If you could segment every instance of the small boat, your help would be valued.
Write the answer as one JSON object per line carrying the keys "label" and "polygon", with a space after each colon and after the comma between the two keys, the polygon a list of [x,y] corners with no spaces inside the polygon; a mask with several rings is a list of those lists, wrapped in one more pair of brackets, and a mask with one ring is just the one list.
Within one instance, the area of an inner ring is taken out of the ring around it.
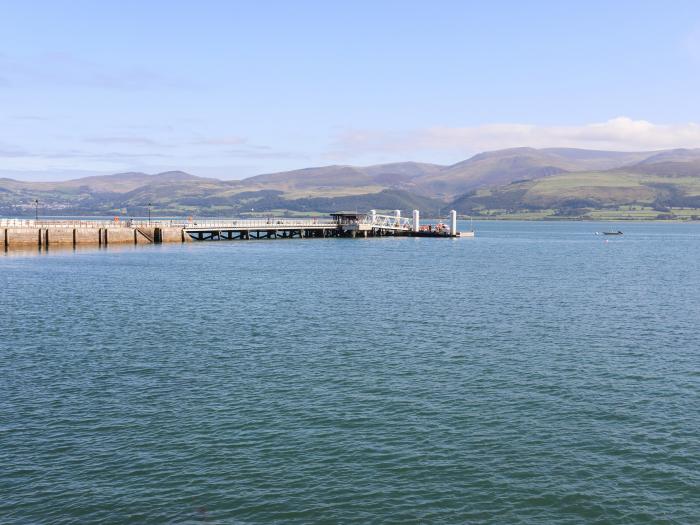
{"label": "small boat", "polygon": [[603,232],[603,235],[623,235],[623,232],[619,230],[615,231],[613,231]]}

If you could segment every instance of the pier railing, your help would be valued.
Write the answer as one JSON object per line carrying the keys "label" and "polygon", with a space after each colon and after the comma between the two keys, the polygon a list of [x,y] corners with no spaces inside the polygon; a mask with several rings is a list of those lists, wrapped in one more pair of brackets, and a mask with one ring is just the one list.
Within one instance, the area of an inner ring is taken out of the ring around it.
{"label": "pier railing", "polygon": [[360,220],[360,223],[372,226],[373,228],[393,230],[411,230],[413,222],[410,218],[392,215],[368,214]]}
{"label": "pier railing", "polygon": [[96,220],[59,220],[41,219],[37,220],[31,219],[0,219],[0,227],[11,228],[40,228],[52,226],[59,227],[82,228],[99,228],[119,226],[121,225],[119,221]]}
{"label": "pier railing", "polygon": [[25,219],[0,219],[0,227],[9,228],[28,228],[61,227],[79,228],[150,227],[208,228],[285,228],[295,228],[333,227],[338,225],[335,221],[328,219],[271,218],[269,219],[206,219],[202,220],[164,219],[136,219],[102,220]]}
{"label": "pier railing", "polygon": [[295,228],[332,227],[338,226],[336,222],[331,220],[303,219],[295,219],[274,218],[270,219],[248,219],[226,220],[196,220],[181,224],[185,228],[263,228]]}
{"label": "pier railing", "polygon": [[[112,220],[94,219],[0,219],[0,227],[11,228],[34,228],[55,227],[78,228],[106,228],[125,227],[129,228],[168,227],[175,227],[187,229],[207,229],[226,228],[245,229],[324,228],[338,227],[339,223],[335,220],[324,218],[315,218],[306,219],[269,217],[271,218],[239,219],[143,219],[130,219],[116,218]],[[406,217],[374,214],[368,214],[357,220],[359,224],[368,225],[372,228],[388,230],[412,230],[412,220]]]}

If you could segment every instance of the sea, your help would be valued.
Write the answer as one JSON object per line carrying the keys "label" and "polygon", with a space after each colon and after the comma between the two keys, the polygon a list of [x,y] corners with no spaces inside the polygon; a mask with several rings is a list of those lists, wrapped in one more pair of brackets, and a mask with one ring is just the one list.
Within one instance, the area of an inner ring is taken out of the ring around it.
{"label": "sea", "polygon": [[[700,524],[700,223],[495,222],[477,221],[474,239],[394,238],[233,241],[0,252],[0,524],[255,523]],[[624,236],[602,236],[594,233],[620,229]]]}

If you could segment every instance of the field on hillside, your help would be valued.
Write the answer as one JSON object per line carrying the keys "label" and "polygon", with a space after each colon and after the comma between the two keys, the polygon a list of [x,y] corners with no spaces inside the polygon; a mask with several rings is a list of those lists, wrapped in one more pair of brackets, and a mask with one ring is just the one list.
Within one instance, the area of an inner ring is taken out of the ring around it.
{"label": "field on hillside", "polygon": [[[514,211],[503,209],[485,209],[471,216],[475,218],[487,218],[497,220],[617,220],[623,221],[628,220],[679,220],[683,221],[700,220],[700,208],[671,208],[663,213],[649,206],[620,206],[608,208],[594,209],[582,209],[579,213],[565,215],[556,209],[528,210]],[[464,218],[470,215],[463,215]]]}
{"label": "field on hillside", "polygon": [[589,214],[593,216],[611,216],[630,219],[643,218],[666,218],[659,215],[670,214],[681,218],[695,215],[700,205],[700,176],[674,175],[636,172],[632,169],[619,170],[566,173],[530,180],[516,181],[506,185],[479,189],[469,193],[454,202],[455,206],[460,212],[484,215],[516,215],[529,218],[539,218],[555,216],[583,217]]}
{"label": "field on hillside", "polygon": [[135,172],[94,176],[60,182],[24,182],[0,178],[0,214],[11,216],[34,214],[37,199],[43,214],[143,216],[150,210],[163,215],[234,216],[250,213],[317,214],[337,211],[404,210],[420,209],[425,214],[453,208],[462,214],[508,218],[538,219],[610,217],[624,219],[661,219],[692,218],[700,207],[700,150],[683,149],[632,153],[554,148],[545,149],[513,148],[482,153],[450,166],[410,162],[393,163],[361,167],[333,165],[260,175],[241,180],[222,180],[200,177],[178,170],[151,175]]}

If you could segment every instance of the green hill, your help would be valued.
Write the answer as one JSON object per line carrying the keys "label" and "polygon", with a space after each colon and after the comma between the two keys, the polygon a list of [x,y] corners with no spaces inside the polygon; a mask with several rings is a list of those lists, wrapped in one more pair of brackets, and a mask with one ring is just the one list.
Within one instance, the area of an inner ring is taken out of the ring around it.
{"label": "green hill", "polygon": [[603,171],[564,173],[534,180],[517,181],[507,185],[480,189],[469,192],[454,201],[453,206],[462,213],[498,215],[547,210],[553,215],[576,216],[586,216],[597,210],[624,211],[624,216],[632,216],[629,211],[643,211],[646,218],[669,215],[675,207],[681,215],[695,215],[700,206],[700,160],[687,163],[665,162],[653,164],[642,163],[627,167]]}
{"label": "green hill", "polygon": [[615,168],[640,161],[656,153],[634,153],[584,150],[569,148],[536,149],[530,148],[513,148],[479,154],[467,160],[445,168],[439,172],[427,175],[415,181],[417,189],[431,195],[448,199],[457,197],[460,193],[477,188],[504,185],[518,180],[543,178],[562,173]]}
{"label": "green hill", "polygon": [[361,167],[349,166],[325,166],[264,175],[230,181],[198,177],[178,170],[152,175],[133,172],[56,182],[25,182],[0,178],[0,215],[32,215],[36,198],[44,215],[144,215],[150,202],[154,212],[163,215],[203,215],[218,216],[251,213],[294,213],[315,214],[343,210],[385,210],[418,208],[428,213],[454,206],[460,213],[510,217],[587,216],[603,211],[611,213],[622,210],[629,217],[632,207],[646,218],[674,214],[685,216],[695,215],[700,205],[700,149],[682,149],[648,152],[619,152],[584,150],[568,148],[514,148],[479,154],[450,166],[411,162],[404,162]]}

